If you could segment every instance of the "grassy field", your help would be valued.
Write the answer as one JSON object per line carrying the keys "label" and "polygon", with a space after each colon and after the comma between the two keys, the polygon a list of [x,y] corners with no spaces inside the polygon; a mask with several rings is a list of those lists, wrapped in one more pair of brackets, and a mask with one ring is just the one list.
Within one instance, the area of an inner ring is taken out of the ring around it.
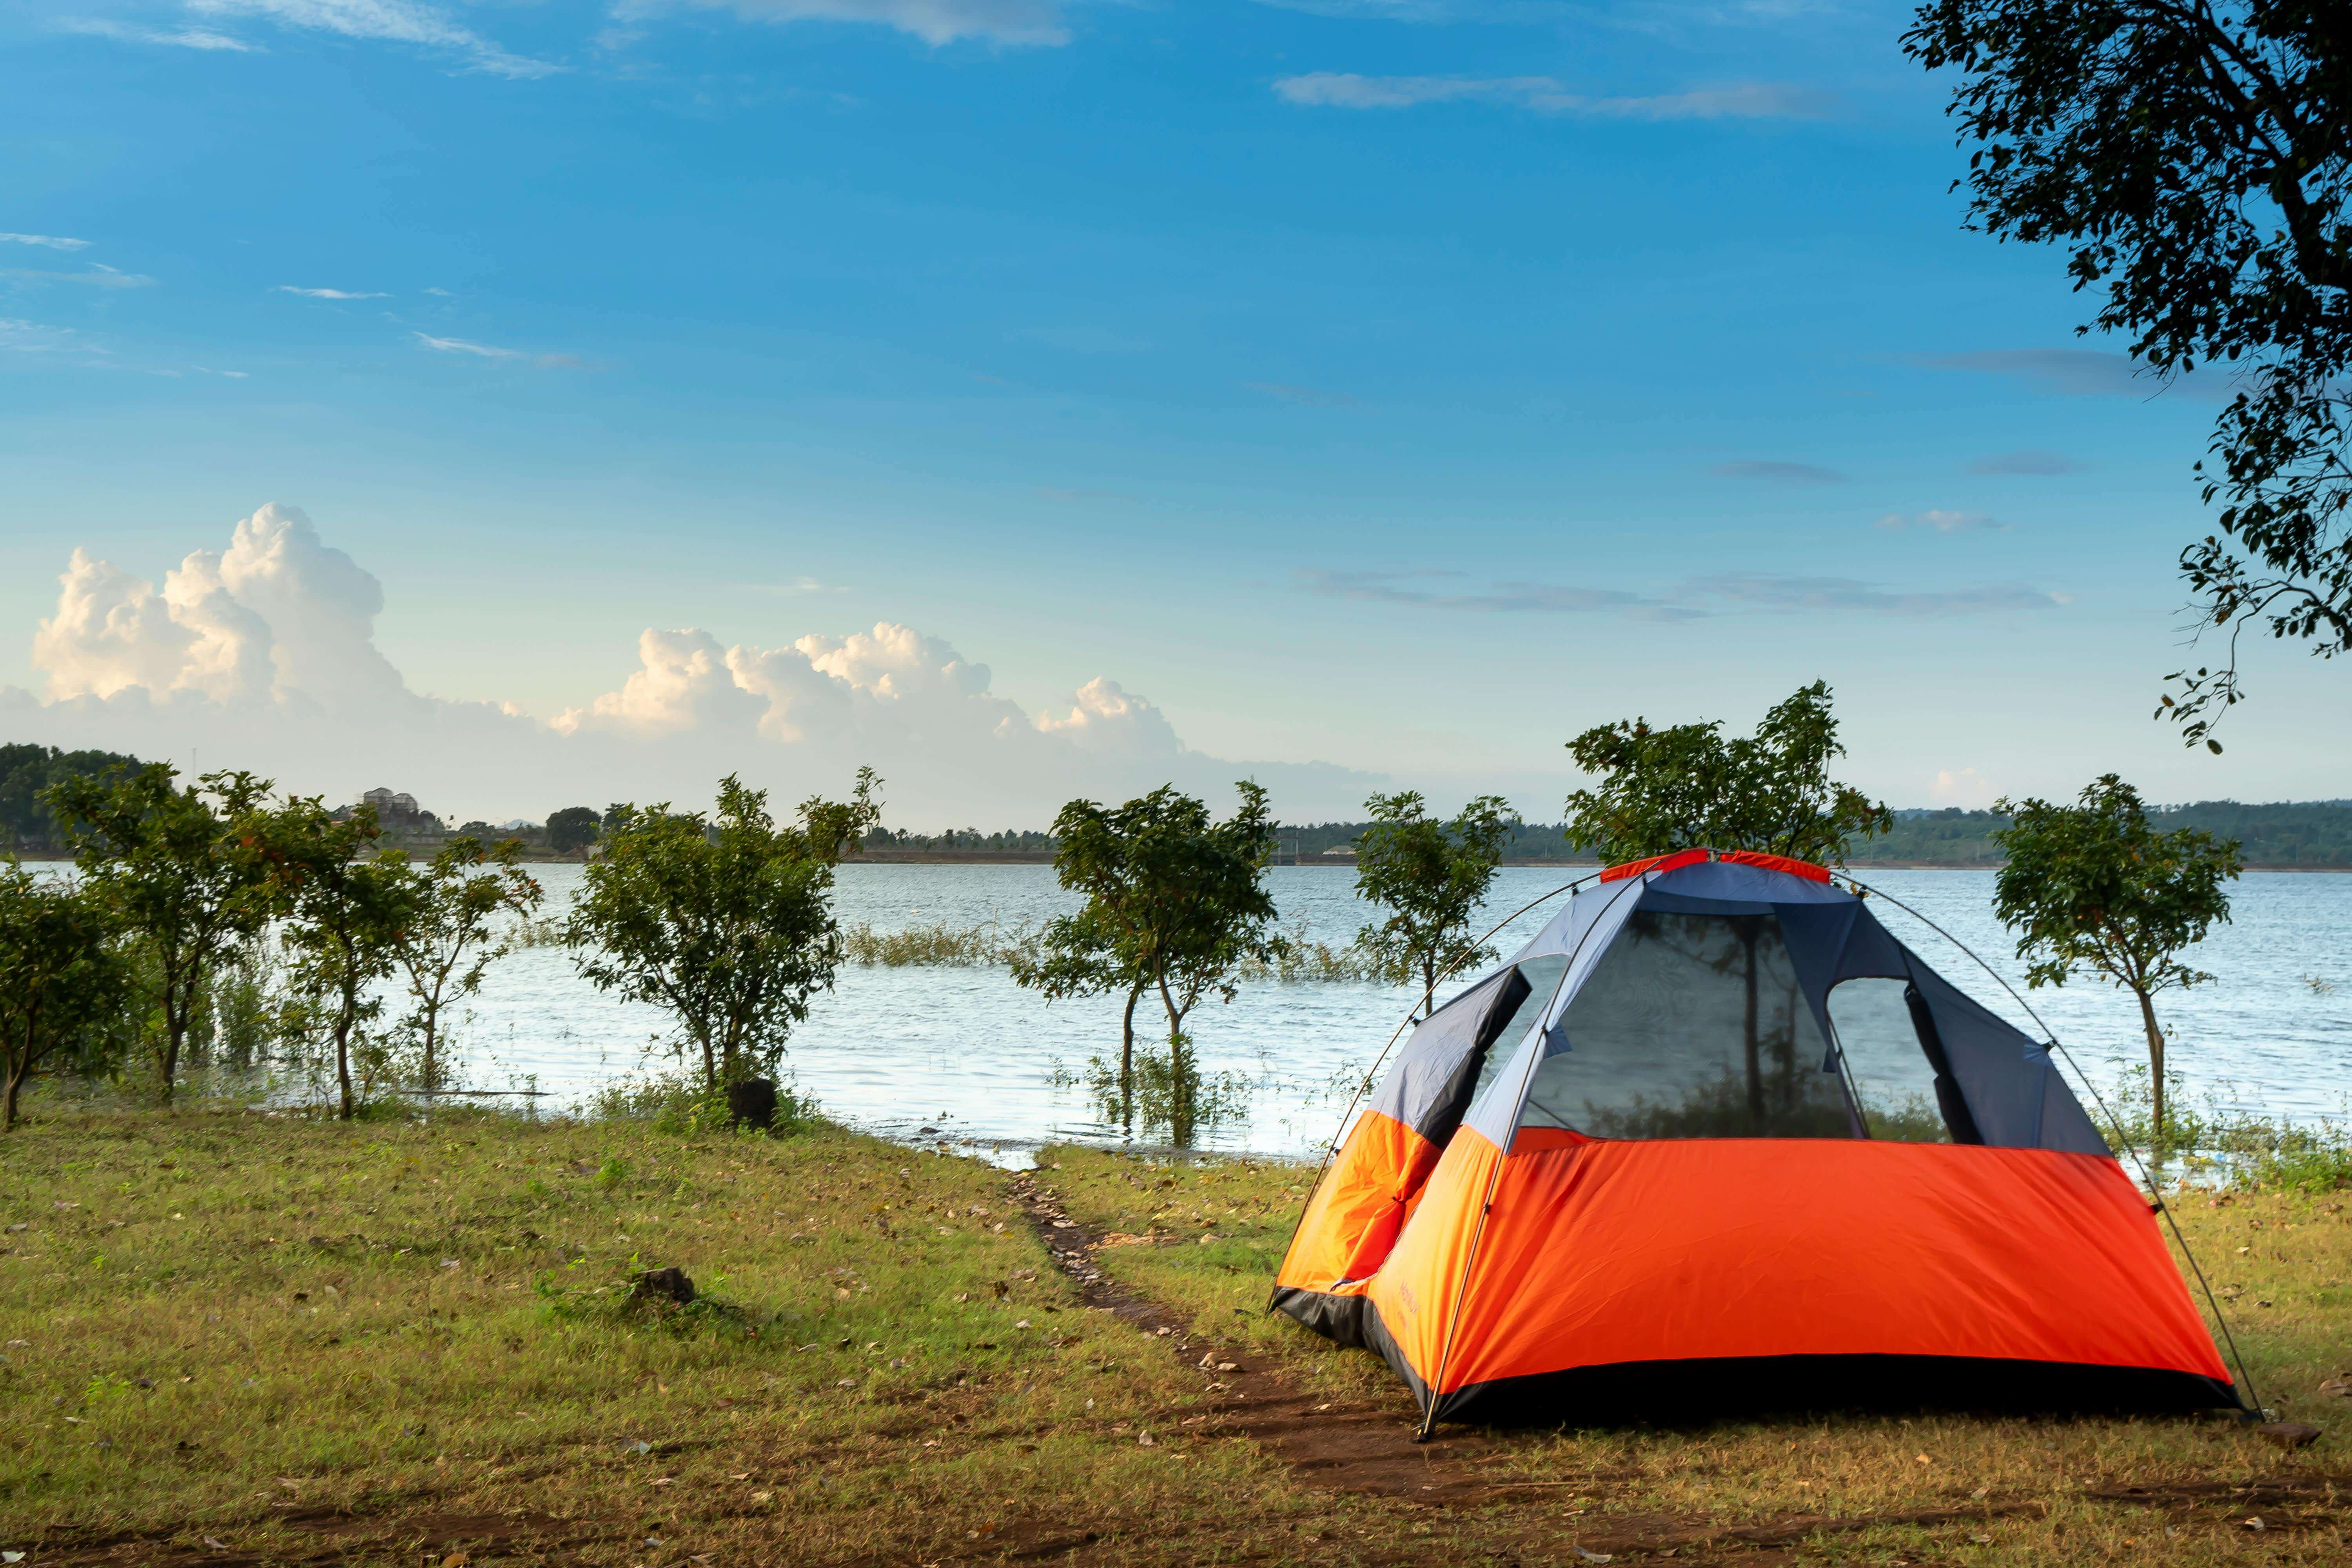
{"label": "grassy field", "polygon": [[[1081,1230],[1105,1236],[1097,1266],[1190,1322],[1191,1349],[1082,1300],[1016,1205],[1004,1172],[828,1130],[788,1139],[660,1136],[643,1123],[528,1123],[486,1114],[352,1125],[198,1110],[116,1116],[57,1112],[0,1142],[0,1548],[46,1563],[919,1563],[1007,1559],[1106,1563],[1686,1561],[2005,1563],[2342,1562],[2352,1555],[2330,1485],[2352,1413],[2316,1386],[2352,1355],[2352,1230],[2333,1200],[2260,1195],[2184,1210],[2184,1223],[2229,1291],[2269,1403],[2327,1430],[2314,1448],[2286,1452],[2227,1422],[1809,1418],[1689,1430],[1507,1433],[1460,1459],[1483,1483],[1452,1506],[1328,1489],[1270,1445],[1232,1434],[1206,1365],[1228,1353],[1288,1379],[1335,1411],[1406,1422],[1411,1407],[1383,1368],[1257,1310],[1309,1173],[1282,1165],[1171,1166],[1075,1148],[1049,1152],[1039,1173]],[[631,1304],[633,1268],[681,1266],[706,1292],[690,1309]]]}

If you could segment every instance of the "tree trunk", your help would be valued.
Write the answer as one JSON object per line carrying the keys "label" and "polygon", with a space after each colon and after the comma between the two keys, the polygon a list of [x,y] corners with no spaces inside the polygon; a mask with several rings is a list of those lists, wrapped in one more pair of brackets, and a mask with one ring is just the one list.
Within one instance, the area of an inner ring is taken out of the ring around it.
{"label": "tree trunk", "polygon": [[348,1040],[356,1015],[356,996],[354,992],[346,990],[336,1024],[335,1034],[337,1068],[341,1100],[340,1119],[349,1121],[354,1115],[354,1102],[348,1063]]}
{"label": "tree trunk", "polygon": [[196,987],[192,978],[184,986],[166,973],[163,998],[166,1029],[166,1042],[163,1066],[163,1100],[167,1107],[173,1100],[177,1065],[186,1029],[185,1014]]}
{"label": "tree trunk", "polygon": [[1168,1020],[1171,1063],[1171,1141],[1179,1147],[1189,1147],[1192,1136],[1195,1099],[1188,1068],[1188,1048],[1181,1028],[1182,1014],[1176,1006],[1163,977],[1158,987]]}
{"label": "tree trunk", "polygon": [[1433,993],[1436,975],[1434,951],[1424,953],[1423,961],[1425,984],[1422,1008],[1422,1016],[1424,1020],[1433,1014]]}
{"label": "tree trunk", "polygon": [[1122,1129],[1131,1135],[1133,1125],[1133,1061],[1134,1017],[1144,986],[1139,983],[1130,989],[1122,1018],[1122,1037],[1119,1075]]}
{"label": "tree trunk", "polygon": [[2161,1153],[2166,1147],[2166,1122],[2164,1037],[2157,1020],[2150,994],[2135,988],[2135,994],[2139,1004],[2149,1052],[2153,1129],[2152,1141],[2156,1152]]}
{"label": "tree trunk", "polygon": [[0,1131],[13,1130],[18,1120],[19,1092],[22,1080],[29,1071],[29,1045],[23,1062],[12,1061],[8,1064],[5,1089],[0,1091]]}

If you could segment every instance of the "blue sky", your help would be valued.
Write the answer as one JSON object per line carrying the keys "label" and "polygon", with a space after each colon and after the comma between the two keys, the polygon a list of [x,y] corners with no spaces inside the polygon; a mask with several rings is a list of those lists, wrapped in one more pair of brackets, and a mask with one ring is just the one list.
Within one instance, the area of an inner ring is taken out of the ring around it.
{"label": "blue sky", "polygon": [[[1102,677],[1158,728],[1120,752],[1139,782],[1166,752],[1295,765],[1294,811],[1337,811],[1381,776],[1556,811],[1569,734],[1622,713],[1735,721],[1816,676],[1837,686],[1857,781],[1903,805],[2066,790],[2115,768],[2162,798],[2346,795],[2347,672],[2262,648],[2224,758],[2190,756],[2146,715],[2180,655],[2174,552],[2210,526],[2189,474],[2215,408],[2206,388],[2135,384],[2114,344],[2080,341],[2060,257],[1965,234],[1941,89],[1901,58],[1902,6],[1328,4],[1073,5],[1043,0],[777,0],[727,5],[422,5],[404,0],[198,0],[191,5],[17,4],[1,12],[0,674],[16,731],[168,749],[214,721],[87,673],[91,644],[34,640],[76,548],[147,584],[276,501],[381,585],[367,636],[415,696],[598,721],[641,744],[695,731],[694,766],[751,747],[781,788],[838,765],[887,711],[910,813],[954,816],[963,755],[870,673],[843,675],[866,718],[826,745],[619,700],[646,629],[697,628],[722,650],[902,626],[987,673],[982,696],[1034,727]],[[278,629],[276,687],[207,695],[275,705],[228,728],[311,788],[415,754],[312,748]],[[534,760],[477,777],[447,760],[438,788],[525,813],[562,756],[517,742]],[[1048,748],[984,791],[990,808],[1045,819],[1062,778]]]}

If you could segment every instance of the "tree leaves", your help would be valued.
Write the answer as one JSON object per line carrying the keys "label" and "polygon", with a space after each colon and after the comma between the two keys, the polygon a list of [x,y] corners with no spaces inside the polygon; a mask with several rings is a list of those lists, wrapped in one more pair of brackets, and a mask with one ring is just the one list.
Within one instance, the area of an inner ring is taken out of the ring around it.
{"label": "tree leaves", "polygon": [[591,863],[565,932],[579,973],[594,985],[669,1010],[681,1028],[680,1047],[698,1049],[706,1087],[772,1071],[793,1026],[805,1018],[810,996],[831,984],[843,951],[830,900],[835,868],[843,854],[879,819],[878,777],[862,768],[847,802],[812,798],[800,805],[798,825],[779,826],[766,809],[766,792],[749,789],[731,774],[720,782],[715,813],[674,813],[667,805],[614,806],[606,817],[603,857]]}
{"label": "tree leaves", "polygon": [[2352,9],[2294,0],[1927,0],[1904,39],[1905,51],[1928,69],[1958,72],[1948,110],[1969,142],[1969,225],[1997,237],[2068,245],[2074,286],[2105,294],[2095,318],[2081,329],[2123,333],[2158,384],[2196,366],[2233,365],[2233,396],[2218,417],[2208,450],[2220,473],[2197,466],[2205,501],[2222,500],[2221,532],[2186,548],[2178,559],[2205,626],[2227,628],[2228,657],[2220,667],[2168,675],[2180,698],[2158,709],[2195,745],[2242,695],[2237,673],[2237,637],[2262,616],[2274,637],[2305,641],[2322,658],[2352,650],[2352,462],[2347,453],[2347,374],[2352,374],[2352,233],[2344,217],[2352,189],[2352,124],[2343,108],[2352,54]]}
{"label": "tree leaves", "polygon": [[1766,852],[1822,864],[1842,865],[1852,840],[1891,830],[1894,819],[1884,805],[1827,777],[1828,763],[1843,755],[1827,682],[1816,681],[1769,710],[1752,737],[1726,740],[1715,721],[1653,730],[1642,718],[1591,729],[1567,744],[1579,768],[1600,776],[1598,784],[1569,795],[1567,836],[1572,845],[1597,853],[1605,863],[1620,863],[1695,847]]}

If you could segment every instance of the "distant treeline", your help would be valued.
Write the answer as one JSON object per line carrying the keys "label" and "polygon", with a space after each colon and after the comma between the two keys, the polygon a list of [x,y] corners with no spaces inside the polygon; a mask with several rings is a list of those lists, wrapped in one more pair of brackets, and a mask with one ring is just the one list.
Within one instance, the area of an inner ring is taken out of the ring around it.
{"label": "distant treeline", "polygon": [[[2150,817],[2164,830],[2191,826],[2239,842],[2250,866],[2352,867],[2352,800],[2254,805],[2210,800],[2153,811]],[[0,851],[37,852],[56,847],[56,827],[39,792],[68,778],[133,770],[142,764],[133,756],[100,751],[64,752],[37,744],[0,744]],[[2009,821],[1993,812],[1948,809],[1900,811],[1893,832],[1856,845],[1849,859],[1855,865],[1910,864],[1990,867],[2001,859],[1990,835]],[[1052,853],[1058,842],[1045,831],[1009,829],[984,833],[973,826],[926,834],[877,827],[861,841],[869,852]],[[1278,830],[1282,855],[1311,858],[1349,850],[1370,825],[1360,821],[1285,826]],[[1505,862],[1591,861],[1569,847],[1560,823],[1515,825],[1504,850]],[[575,850],[594,839],[596,812],[576,807],[555,816],[583,816],[585,831],[551,844],[548,827],[533,825],[516,830],[469,821],[459,830],[490,839],[517,837],[533,847]]]}
{"label": "distant treeline", "polygon": [[136,771],[142,764],[137,757],[95,750],[66,752],[35,743],[0,744],[0,853],[52,850],[59,838],[58,825],[41,796],[44,790],[75,777],[99,777]]}
{"label": "distant treeline", "polygon": [[[2352,799],[2320,802],[2255,804],[2212,800],[2150,811],[2150,821],[2161,830],[2198,827],[2223,839],[2238,839],[2244,862],[2255,866],[2352,868]],[[2008,826],[2009,818],[1992,812],[1949,809],[1901,813],[1893,832],[1855,847],[1850,858],[1854,864],[1921,863],[1965,865],[1996,865],[2001,858],[1990,835]]]}
{"label": "distant treeline", "polygon": [[1027,830],[1007,830],[984,834],[976,828],[950,829],[929,835],[877,826],[860,842],[868,851],[1054,851],[1059,842],[1049,833]]}

